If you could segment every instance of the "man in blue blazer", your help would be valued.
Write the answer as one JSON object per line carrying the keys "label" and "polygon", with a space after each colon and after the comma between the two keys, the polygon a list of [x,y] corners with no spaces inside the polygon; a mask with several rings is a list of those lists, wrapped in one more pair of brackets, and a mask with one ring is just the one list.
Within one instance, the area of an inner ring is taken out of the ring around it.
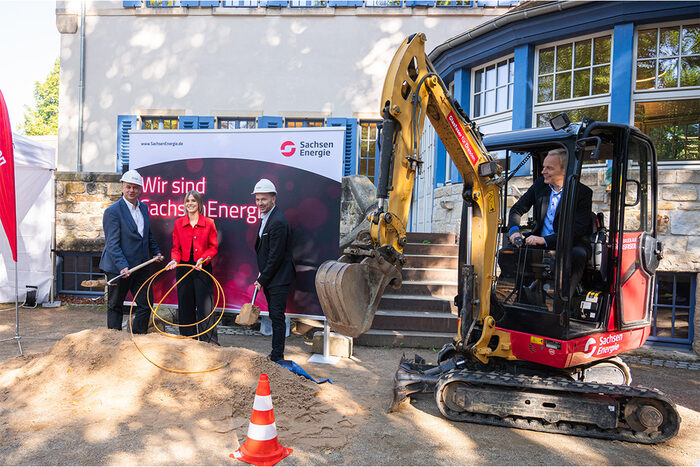
{"label": "man in blue blazer", "polygon": [[[108,281],[120,274],[126,274],[108,288],[108,329],[121,330],[124,311],[123,303],[127,293],[131,291],[133,297],[149,276],[148,268],[143,268],[128,274],[129,269],[149,260],[151,255],[162,258],[161,252],[153,237],[150,227],[148,208],[139,199],[143,183],[142,176],[135,170],[129,170],[121,177],[123,197],[105,210],[103,217],[103,228],[105,236],[105,245],[99,265],[100,269],[105,272]],[[146,291],[142,290],[137,297],[132,328],[134,333],[143,334],[147,332],[150,311],[147,304]]]}
{"label": "man in blue blazer", "polygon": [[267,179],[261,179],[255,186],[253,192],[255,196],[256,204],[262,216],[261,224],[256,239],[255,246],[259,275],[255,283],[256,288],[262,288],[268,303],[269,316],[272,323],[272,350],[269,356],[270,360],[275,361],[284,359],[284,350],[286,330],[285,311],[290,285],[295,276],[295,269],[292,256],[293,242],[290,225],[281,210],[275,206],[276,200],[276,189],[273,183]]}

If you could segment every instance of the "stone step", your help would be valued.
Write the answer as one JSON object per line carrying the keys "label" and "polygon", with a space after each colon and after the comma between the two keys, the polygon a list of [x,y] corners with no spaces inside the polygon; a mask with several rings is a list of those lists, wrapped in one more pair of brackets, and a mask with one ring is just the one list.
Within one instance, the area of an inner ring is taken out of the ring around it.
{"label": "stone step", "polygon": [[379,347],[389,346],[394,347],[404,347],[436,349],[441,349],[443,345],[452,341],[454,336],[454,333],[443,333],[412,331],[371,330],[353,340],[355,345]]}
{"label": "stone step", "polygon": [[421,255],[405,255],[406,261],[404,268],[433,268],[452,269],[456,271],[458,267],[458,256],[443,256]]}
{"label": "stone step", "polygon": [[458,246],[451,244],[433,244],[411,243],[407,243],[404,248],[404,254],[409,255],[423,255],[446,256],[458,256]]}
{"label": "stone step", "polygon": [[375,330],[410,331],[447,333],[457,333],[457,327],[458,317],[452,314],[423,311],[407,311],[385,310],[378,310],[374,317],[371,329]]}
{"label": "stone step", "polygon": [[421,268],[404,268],[402,271],[402,276],[404,281],[419,281],[442,282],[454,282],[457,278],[457,270],[453,269],[422,268]]}
{"label": "stone step", "polygon": [[383,295],[379,303],[379,308],[383,310],[410,311],[418,311],[442,313],[451,313],[450,301],[442,298],[425,295],[400,295],[390,293]]}
{"label": "stone step", "polygon": [[411,232],[407,232],[407,241],[410,243],[421,243],[428,242],[432,244],[456,244],[456,235],[452,233],[431,233]]}
{"label": "stone step", "polygon": [[403,281],[402,286],[395,292],[392,288],[392,293],[398,295],[424,295],[437,297],[446,299],[451,301],[457,292],[457,282],[443,282],[421,281]]}

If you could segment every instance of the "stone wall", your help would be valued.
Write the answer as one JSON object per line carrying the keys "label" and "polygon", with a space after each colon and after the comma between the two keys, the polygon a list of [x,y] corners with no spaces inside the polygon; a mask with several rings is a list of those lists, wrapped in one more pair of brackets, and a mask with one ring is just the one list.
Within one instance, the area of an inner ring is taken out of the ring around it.
{"label": "stone wall", "polygon": [[86,252],[99,253],[104,247],[104,237],[102,229],[102,216],[105,209],[121,197],[120,173],[90,173],[56,172],[56,249],[60,252]]}

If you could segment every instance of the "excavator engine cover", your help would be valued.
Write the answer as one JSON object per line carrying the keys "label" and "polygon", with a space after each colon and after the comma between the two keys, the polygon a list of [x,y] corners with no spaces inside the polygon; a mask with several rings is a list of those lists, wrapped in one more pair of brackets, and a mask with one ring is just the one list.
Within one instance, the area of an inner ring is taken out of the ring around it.
{"label": "excavator engine cover", "polygon": [[320,303],[329,325],[334,331],[350,337],[357,337],[369,330],[383,292],[386,286],[391,283],[392,287],[397,288],[401,287],[401,270],[386,260],[376,251],[369,251],[361,255],[347,254],[336,260],[325,261],[318,269],[315,279],[315,283]]}

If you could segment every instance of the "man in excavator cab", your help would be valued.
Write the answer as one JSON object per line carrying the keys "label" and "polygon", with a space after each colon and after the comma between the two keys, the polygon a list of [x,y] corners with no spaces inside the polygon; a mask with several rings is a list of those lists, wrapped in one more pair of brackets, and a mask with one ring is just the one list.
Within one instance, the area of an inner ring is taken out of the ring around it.
{"label": "man in excavator cab", "polygon": [[[382,125],[376,210],[368,214],[369,230],[361,231],[339,259],[326,261],[319,268],[314,282],[326,320],[334,331],[354,338],[370,330],[385,287],[401,288],[407,227],[415,178],[423,162],[419,150],[424,121],[427,116],[462,178],[462,216],[459,229],[458,286],[456,336],[439,351],[435,365],[418,356],[402,359],[396,372],[391,410],[398,410],[403,399],[431,391],[441,414],[450,420],[650,444],[666,441],[676,435],[681,419],[673,403],[660,391],[632,386],[629,368],[617,355],[641,346],[651,332],[654,275],[662,255],[662,244],[656,239],[657,166],[653,141],[635,127],[586,119],[572,124],[564,113],[550,119],[551,128],[540,127],[483,136],[452,96],[425,53],[426,35],[413,33],[400,45],[388,69],[381,100]],[[531,207],[535,208],[533,233],[517,251],[542,252],[541,264],[533,264],[537,294],[546,296],[543,304],[518,303],[497,273],[498,239],[523,240],[512,230]],[[595,249],[587,266],[593,221],[591,188],[581,184],[584,164],[607,165],[612,173],[597,204]],[[508,183],[530,156],[536,181],[511,211],[509,222],[504,222]],[[579,301],[571,296],[572,284],[580,282],[586,295]],[[514,170],[508,170],[515,155],[524,157]],[[499,150],[505,154],[504,160],[495,160]],[[563,182],[557,175],[565,167]],[[549,208],[559,195],[559,205]],[[546,248],[555,248],[553,258]]]}
{"label": "man in excavator cab", "polygon": [[[542,274],[537,274],[538,270],[527,266],[536,265],[544,265],[547,270],[546,276],[550,278],[554,260],[553,250],[557,248],[559,216],[559,205],[563,194],[567,162],[567,150],[561,147],[548,150],[541,165],[541,175],[517,202],[511,207],[508,218],[507,233],[510,244],[499,252],[500,279],[506,281],[511,277],[513,285],[511,296],[516,295],[516,302],[544,305],[548,286],[542,281]],[[571,262],[570,297],[574,297],[592,250],[590,241],[592,208],[592,190],[578,181],[575,205],[572,250],[569,257]],[[528,213],[532,208],[534,227],[524,237],[520,229],[522,216]]]}

